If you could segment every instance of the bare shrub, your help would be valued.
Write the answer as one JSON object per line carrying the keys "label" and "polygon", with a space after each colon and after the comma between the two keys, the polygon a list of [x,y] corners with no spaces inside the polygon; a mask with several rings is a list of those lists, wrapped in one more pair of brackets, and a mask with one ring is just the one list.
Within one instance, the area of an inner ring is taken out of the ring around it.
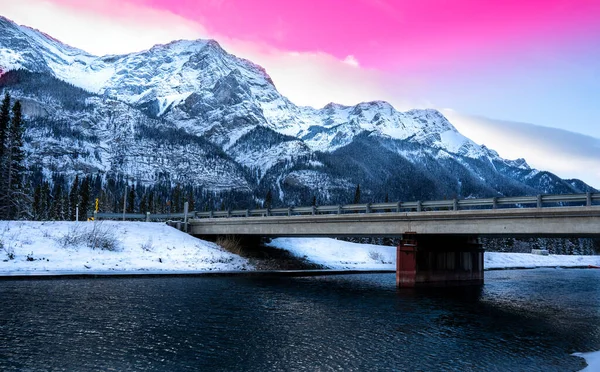
{"label": "bare shrub", "polygon": [[0,238],[0,251],[4,251],[7,256],[7,257],[9,260],[13,260],[15,257],[14,248],[11,246],[6,245]]}
{"label": "bare shrub", "polygon": [[245,253],[244,252],[240,239],[233,236],[219,236],[216,241],[216,244],[220,246],[225,250],[231,253],[241,256]]}
{"label": "bare shrub", "polygon": [[0,250],[5,252],[9,260],[11,260],[15,258],[14,247],[5,242],[13,240],[9,236],[8,240],[5,238],[10,231],[10,228],[8,223],[7,223],[2,231],[0,231]]}
{"label": "bare shrub", "polygon": [[73,247],[79,245],[83,242],[83,237],[82,224],[77,223],[71,226],[70,226],[67,232],[58,238],[57,237],[57,242],[64,248]]}
{"label": "bare shrub", "polygon": [[211,257],[205,260],[207,262],[212,264],[221,263],[230,263],[234,261],[234,258],[230,256],[229,257],[223,256],[219,256],[211,255]]}
{"label": "bare shrub", "polygon": [[58,242],[65,248],[70,247],[74,247],[82,245],[92,249],[98,249],[102,250],[115,251],[120,248],[120,242],[110,229],[97,222],[90,223],[92,224],[77,223],[70,227],[67,233],[58,238]]}
{"label": "bare shrub", "polygon": [[141,249],[147,252],[152,252],[154,249],[153,243],[153,239],[151,237],[144,243],[140,244]]}
{"label": "bare shrub", "polygon": [[385,259],[384,255],[380,252],[374,250],[370,250],[368,254],[369,258],[373,259],[371,260],[382,262],[380,263],[385,263]]}

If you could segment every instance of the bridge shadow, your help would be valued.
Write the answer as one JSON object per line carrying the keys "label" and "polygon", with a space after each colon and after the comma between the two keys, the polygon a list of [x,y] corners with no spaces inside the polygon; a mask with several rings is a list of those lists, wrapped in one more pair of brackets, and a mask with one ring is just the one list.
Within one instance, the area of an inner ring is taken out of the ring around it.
{"label": "bridge shadow", "polygon": [[201,239],[214,242],[220,245],[223,249],[227,250],[231,253],[238,255],[249,260],[252,265],[258,270],[317,270],[326,269],[328,268],[310,261],[306,258],[296,256],[286,250],[266,245],[272,240],[269,238],[254,236],[202,236]]}

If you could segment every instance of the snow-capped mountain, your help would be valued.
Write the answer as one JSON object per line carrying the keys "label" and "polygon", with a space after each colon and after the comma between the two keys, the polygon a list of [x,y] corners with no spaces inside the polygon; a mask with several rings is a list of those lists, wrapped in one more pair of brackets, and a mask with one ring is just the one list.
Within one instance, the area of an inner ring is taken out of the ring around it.
{"label": "snow-capped mountain", "polygon": [[531,169],[523,159],[511,161],[500,158],[497,153],[477,144],[460,134],[442,114],[435,110],[415,110],[399,112],[386,102],[365,102],[352,107],[332,103],[320,109],[297,106],[280,94],[264,68],[228,53],[212,40],[176,41],[136,53],[98,57],[64,44],[41,32],[22,26],[0,17],[0,76],[0,86],[23,101],[25,113],[31,124],[27,131],[27,147],[35,163],[47,176],[57,171],[71,175],[82,172],[104,173],[117,172],[148,184],[164,176],[174,182],[190,182],[212,190],[241,189],[261,193],[267,188],[275,190],[282,201],[301,203],[314,194],[323,202],[341,199],[359,183],[366,194],[379,199],[385,193],[395,198],[467,197],[489,195],[584,191],[589,187],[580,181],[565,181],[552,174]]}

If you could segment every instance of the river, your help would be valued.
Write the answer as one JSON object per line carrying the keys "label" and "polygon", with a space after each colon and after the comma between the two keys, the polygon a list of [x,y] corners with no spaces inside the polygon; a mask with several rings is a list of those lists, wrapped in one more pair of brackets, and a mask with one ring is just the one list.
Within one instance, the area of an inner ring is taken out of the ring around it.
{"label": "river", "polygon": [[177,277],[31,280],[0,280],[0,371],[266,371],[270,370],[453,371],[483,370],[488,371],[576,371],[585,367],[584,361],[570,353],[600,350],[600,270],[537,269],[486,272],[486,284],[481,289],[396,290],[394,274],[370,274],[291,278],[222,277],[218,278]]}

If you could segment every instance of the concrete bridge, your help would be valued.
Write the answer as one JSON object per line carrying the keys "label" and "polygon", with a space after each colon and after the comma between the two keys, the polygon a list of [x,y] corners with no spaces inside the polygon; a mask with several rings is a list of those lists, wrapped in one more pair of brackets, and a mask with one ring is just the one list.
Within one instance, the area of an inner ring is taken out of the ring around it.
{"label": "concrete bridge", "polygon": [[195,218],[189,221],[189,232],[194,235],[247,235],[280,237],[335,236],[399,236],[409,232],[418,234],[441,235],[508,236],[514,237],[521,236],[537,237],[546,236],[580,237],[600,235],[600,193],[547,195],[482,199],[448,200],[436,201],[301,207],[269,209],[199,212],[194,213]]}
{"label": "concrete bridge", "polygon": [[188,221],[188,231],[196,236],[229,235],[248,237],[313,237],[386,236],[403,237],[397,248],[397,286],[402,287],[477,284],[483,284],[483,251],[478,241],[479,236],[512,237],[600,237],[600,193],[585,194],[545,195],[480,199],[450,200],[299,207],[269,209],[199,212],[191,213],[195,216]]}
{"label": "concrete bridge", "polygon": [[314,237],[318,236],[337,237],[364,236],[372,237],[385,236],[400,236],[408,232],[417,234],[440,235],[499,236],[558,237],[583,237],[600,235],[600,206],[584,207],[524,208],[514,209],[408,212],[298,215],[287,216],[241,217],[196,219],[189,220],[189,232],[194,235],[243,235],[271,237]]}

